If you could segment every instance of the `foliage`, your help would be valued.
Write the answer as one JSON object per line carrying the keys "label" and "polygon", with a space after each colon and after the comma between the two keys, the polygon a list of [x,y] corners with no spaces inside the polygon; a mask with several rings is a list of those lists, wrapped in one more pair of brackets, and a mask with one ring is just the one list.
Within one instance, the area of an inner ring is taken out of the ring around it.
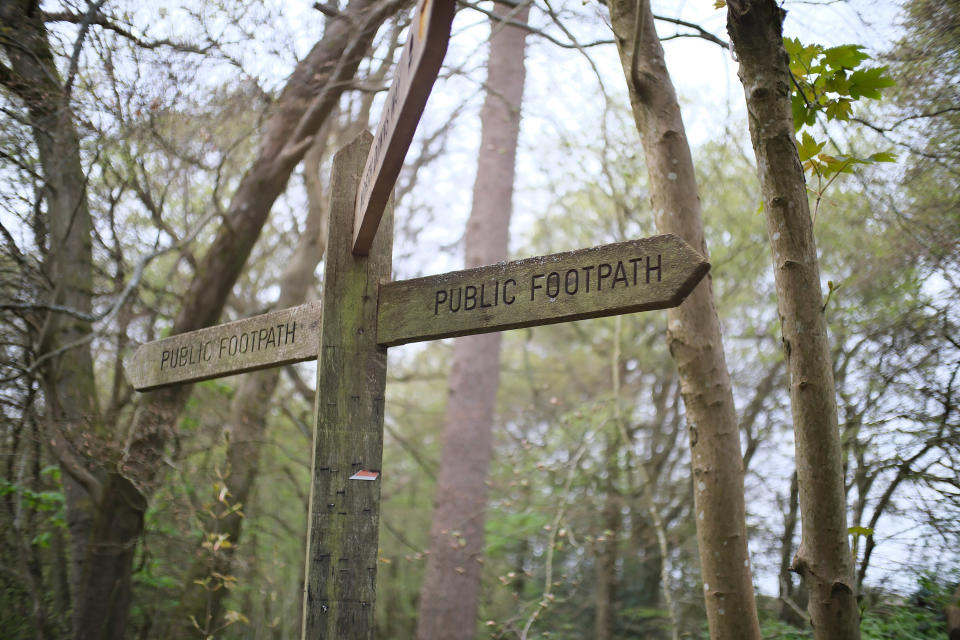
{"label": "foliage", "polygon": [[[795,131],[814,126],[819,116],[823,116],[827,122],[850,122],[854,105],[863,98],[879,100],[884,90],[896,84],[886,68],[865,66],[870,57],[861,45],[844,45],[827,48],[817,44],[805,45],[795,38],[784,38],[784,46],[790,58],[789,68],[793,85],[791,103]],[[823,196],[840,175],[853,173],[858,165],[867,165],[879,162],[895,162],[896,156],[889,152],[879,152],[864,156],[823,153],[827,140],[818,141],[805,129],[797,143],[800,160],[805,171],[816,178],[816,187],[807,187],[816,198],[812,217],[815,223]]]}
{"label": "foliage", "polygon": [[825,115],[827,121],[849,121],[852,115],[854,103],[861,98],[880,100],[882,90],[893,86],[894,82],[888,73],[887,67],[868,67],[861,64],[871,59],[861,45],[844,45],[826,48],[818,44],[803,44],[795,38],[784,38],[784,46],[790,58],[790,70],[795,89],[791,100],[795,130],[799,131],[804,126],[813,126],[819,114]]}

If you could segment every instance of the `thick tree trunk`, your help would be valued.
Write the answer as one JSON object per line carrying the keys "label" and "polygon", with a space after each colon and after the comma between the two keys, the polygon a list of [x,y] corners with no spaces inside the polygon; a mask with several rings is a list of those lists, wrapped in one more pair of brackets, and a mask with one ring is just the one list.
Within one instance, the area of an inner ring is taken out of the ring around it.
{"label": "thick tree trunk", "polygon": [[784,13],[775,0],[728,0],[728,28],[740,65],[739,75],[745,90],[751,136],[756,156],[774,268],[783,343],[789,370],[791,403],[794,423],[802,539],[792,567],[802,576],[810,594],[808,609],[817,640],[845,640],[859,638],[859,616],[846,522],[844,483],[832,362],[824,314],[818,261],[804,177],[794,139],[788,57],[783,47],[782,24]]}
{"label": "thick tree trunk", "polygon": [[[421,640],[453,640],[475,637],[477,606],[484,549],[484,523],[488,469],[492,450],[493,415],[499,381],[500,333],[456,338],[449,384],[450,396],[445,414],[442,451],[425,579],[421,591],[417,636]],[[520,112],[525,75],[524,58],[526,31],[494,22],[491,36],[486,97],[481,114],[481,141],[471,214],[466,233],[465,263],[468,268],[497,262],[506,259]],[[500,15],[510,14],[514,21],[526,22],[529,4],[514,13],[506,5],[494,4],[494,11]]]}
{"label": "thick tree trunk", "polygon": [[[690,436],[698,544],[707,614],[713,640],[736,640],[759,639],[760,635],[747,549],[742,468],[738,424],[710,277],[700,283],[683,304],[668,311],[668,344],[679,371]],[[647,0],[615,0],[610,3],[611,18],[627,82],[636,125],[641,135],[648,169],[654,219],[659,232],[677,234],[708,258],[693,166],[676,95],[668,73]]]}
{"label": "thick tree trunk", "polygon": [[[80,155],[79,140],[73,121],[67,91],[60,78],[38,7],[31,1],[6,2],[0,10],[0,24],[6,35],[2,43],[11,68],[3,74],[3,84],[21,99],[29,114],[45,183],[43,193],[49,236],[42,267],[50,290],[46,302],[89,314],[92,308],[92,224]],[[61,466],[67,501],[67,522],[73,541],[70,584],[76,613],[74,627],[82,627],[86,592],[81,586],[85,578],[99,578],[85,575],[86,562],[94,555],[111,563],[125,552],[110,544],[88,545],[94,532],[104,527],[95,514],[96,502],[110,482],[101,470],[90,472],[86,460],[109,454],[97,398],[90,343],[84,340],[93,331],[90,322],[73,314],[47,313],[36,351],[43,355],[54,354],[41,368],[46,405],[47,439]],[[114,605],[125,605],[114,584],[107,584],[99,602],[100,611]]]}

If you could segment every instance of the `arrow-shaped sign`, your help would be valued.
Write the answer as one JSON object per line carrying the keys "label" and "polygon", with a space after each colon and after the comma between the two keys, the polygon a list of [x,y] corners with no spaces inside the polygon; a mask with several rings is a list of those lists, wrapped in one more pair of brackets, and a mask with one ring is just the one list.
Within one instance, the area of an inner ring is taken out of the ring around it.
{"label": "arrow-shaped sign", "polygon": [[391,346],[412,342],[504,330],[677,306],[709,270],[710,264],[683,240],[672,234],[509,262],[467,270],[386,284],[381,289],[378,316],[378,343]]}
{"label": "arrow-shaped sign", "polygon": [[134,353],[125,363],[126,377],[138,392],[174,384],[192,382],[308,360],[316,359],[319,343],[321,303],[315,302],[292,308],[182,334],[140,345]]}
{"label": "arrow-shaped sign", "polygon": [[355,205],[353,240],[353,254],[367,255],[387,201],[393,188],[446,52],[456,4],[455,0],[420,0],[390,89],[386,97],[382,115],[361,178]]}

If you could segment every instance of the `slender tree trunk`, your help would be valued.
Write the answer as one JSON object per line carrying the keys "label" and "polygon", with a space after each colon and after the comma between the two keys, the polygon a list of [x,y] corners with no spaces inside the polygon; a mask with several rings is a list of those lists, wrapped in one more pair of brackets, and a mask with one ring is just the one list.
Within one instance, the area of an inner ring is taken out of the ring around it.
{"label": "slender tree trunk", "polygon": [[[730,379],[724,355],[720,325],[713,298],[712,281],[708,275],[681,306],[668,311],[668,345],[679,372],[690,437],[697,532],[705,601],[711,637],[715,640],[747,640],[760,638],[747,546],[742,468],[738,425]],[[611,17],[638,130],[641,134],[648,170],[654,220],[660,233],[675,233],[708,258],[693,164],[674,88],[667,71],[648,0],[613,0],[610,4]]]}
{"label": "slender tree trunk", "polygon": [[791,572],[791,560],[793,553],[793,540],[798,520],[798,501],[799,491],[796,471],[791,476],[788,510],[784,517],[784,531],[781,540],[781,555],[779,573],[779,609],[778,618],[782,621],[798,627],[804,627],[807,622],[806,616],[802,614],[802,603],[804,591],[794,589]]}
{"label": "slender tree trunk", "polygon": [[619,552],[619,541],[623,526],[621,514],[622,500],[616,489],[615,477],[619,470],[617,462],[621,441],[619,431],[614,428],[607,431],[605,459],[608,463],[608,474],[603,483],[603,504],[601,518],[602,531],[600,537],[603,541],[597,541],[594,547],[596,584],[594,597],[596,608],[593,636],[595,640],[611,640],[615,626],[616,568]]}
{"label": "slender tree trunk", "polygon": [[859,638],[859,614],[856,599],[853,565],[848,542],[844,482],[833,372],[823,305],[818,261],[804,177],[794,139],[788,57],[783,47],[782,24],[784,12],[774,0],[728,0],[728,30],[740,63],[739,75],[745,90],[751,136],[756,156],[773,259],[783,344],[789,371],[792,413],[794,422],[802,540],[792,568],[802,576],[810,594],[808,610],[817,640],[845,640]]}
{"label": "slender tree trunk", "polygon": [[[438,477],[426,572],[421,591],[417,635],[420,640],[451,640],[473,638],[476,631],[477,606],[484,549],[484,525],[487,475],[492,449],[493,415],[499,381],[500,333],[462,337],[455,340],[452,368],[449,380],[450,395],[445,415],[441,463]],[[506,259],[520,112],[525,75],[524,58],[526,31],[494,22],[492,29],[486,96],[481,115],[481,141],[471,214],[466,233],[465,263],[468,268],[497,262]],[[511,14],[514,21],[526,22],[529,4],[512,13],[507,5],[494,4],[497,15]]]}

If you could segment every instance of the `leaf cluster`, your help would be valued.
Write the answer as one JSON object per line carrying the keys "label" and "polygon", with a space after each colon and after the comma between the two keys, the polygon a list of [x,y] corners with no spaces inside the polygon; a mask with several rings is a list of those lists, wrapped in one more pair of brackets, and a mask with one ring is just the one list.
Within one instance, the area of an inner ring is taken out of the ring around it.
{"label": "leaf cluster", "polygon": [[897,155],[887,152],[879,152],[863,157],[839,154],[833,155],[821,152],[827,141],[818,141],[805,130],[797,144],[799,154],[804,170],[817,176],[822,180],[829,181],[837,175],[851,172],[853,167],[857,165],[867,165],[879,162],[895,162]]}
{"label": "leaf cluster", "polygon": [[784,38],[784,46],[790,57],[789,67],[795,89],[791,100],[795,131],[799,131],[803,126],[814,126],[818,114],[824,114],[828,120],[849,121],[854,103],[862,98],[879,100],[883,89],[892,87],[895,83],[886,66],[874,67],[862,65],[871,58],[860,45],[843,45],[827,48],[818,44],[804,44],[794,38]]}

